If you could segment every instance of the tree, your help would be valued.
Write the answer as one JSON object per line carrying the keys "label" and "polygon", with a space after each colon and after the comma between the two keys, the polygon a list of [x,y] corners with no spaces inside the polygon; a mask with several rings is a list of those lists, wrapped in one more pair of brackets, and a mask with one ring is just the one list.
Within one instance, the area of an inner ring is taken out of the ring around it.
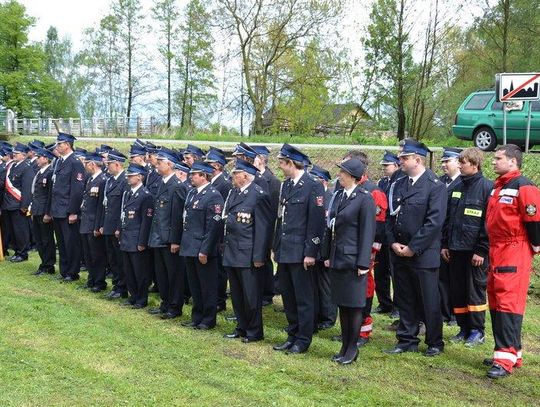
{"label": "tree", "polygon": [[234,0],[216,0],[218,17],[223,29],[235,36],[238,44],[246,92],[249,98],[254,114],[252,133],[260,133],[263,128],[263,112],[270,107],[274,92],[275,86],[271,78],[279,75],[276,66],[284,55],[297,48],[305,46],[310,40],[318,35],[323,27],[328,26],[341,13],[342,1],[310,0],[286,0],[276,1],[255,0],[251,2],[238,2]]}
{"label": "tree", "polygon": [[409,40],[411,27],[408,22],[409,5],[407,0],[375,0],[370,15],[370,23],[367,30],[368,34],[364,41],[367,57],[376,68],[378,79],[375,84],[378,99],[390,107],[396,112],[397,130],[397,136],[400,140],[405,137],[406,123],[406,115],[405,108],[407,99],[410,95],[413,81],[412,76],[413,68],[412,45]]}
{"label": "tree", "polygon": [[172,64],[175,57],[174,43],[178,40],[179,29],[177,26],[177,21],[180,16],[175,0],[162,0],[156,4],[152,10],[154,18],[159,24],[159,30],[161,37],[161,44],[158,50],[165,60],[167,80],[167,128],[171,128],[172,102],[172,79],[173,69]]}
{"label": "tree", "polygon": [[180,112],[181,127],[192,128],[195,119],[202,119],[205,115],[199,115],[216,100],[215,87],[215,78],[213,72],[214,67],[213,40],[209,24],[209,15],[202,0],[191,0],[188,4],[185,11],[185,21],[181,28],[183,38],[178,58],[178,66],[182,88],[177,95],[177,102]]}

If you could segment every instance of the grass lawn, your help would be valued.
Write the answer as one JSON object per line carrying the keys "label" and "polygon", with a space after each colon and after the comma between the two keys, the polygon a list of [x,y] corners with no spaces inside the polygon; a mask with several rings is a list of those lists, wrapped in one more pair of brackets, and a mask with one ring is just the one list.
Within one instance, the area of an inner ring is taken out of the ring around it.
{"label": "grass lawn", "polygon": [[[116,302],[106,301],[101,295],[75,289],[81,283],[61,284],[50,276],[30,276],[37,266],[35,251],[28,262],[18,264],[0,263],[0,402],[0,406],[91,405],[161,405],[231,406],[264,405],[294,406],[313,405],[539,405],[540,394],[540,280],[535,278],[524,326],[524,366],[507,379],[494,382],[486,378],[482,359],[491,355],[493,340],[474,350],[448,343],[442,357],[427,358],[419,354],[388,356],[381,351],[394,344],[394,333],[385,329],[391,319],[376,315],[373,340],[361,352],[358,362],[351,366],[339,366],[329,360],[340,346],[329,338],[338,333],[338,327],[317,334],[308,354],[289,356],[273,351],[271,345],[284,339],[285,316],[269,307],[264,308],[266,341],[248,345],[221,338],[235,326],[220,314],[217,329],[207,332],[194,331],[180,326],[178,321],[163,321],[140,310],[125,309]],[[457,329],[445,327],[445,339],[454,334]],[[184,307],[183,321],[190,314],[190,307]],[[151,303],[157,303],[157,297],[152,297]]]}

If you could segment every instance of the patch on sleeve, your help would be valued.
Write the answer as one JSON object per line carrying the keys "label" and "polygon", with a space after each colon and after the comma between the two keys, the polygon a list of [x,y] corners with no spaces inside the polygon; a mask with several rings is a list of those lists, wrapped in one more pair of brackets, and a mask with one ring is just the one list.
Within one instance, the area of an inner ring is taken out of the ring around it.
{"label": "patch on sleeve", "polygon": [[221,214],[222,210],[222,205],[220,204],[216,204],[218,205],[214,205],[214,213],[217,214]]}
{"label": "patch on sleeve", "polygon": [[316,245],[320,244],[320,240],[319,237],[316,237],[312,239],[312,242]]}
{"label": "patch on sleeve", "polygon": [[77,173],[76,178],[78,181],[83,181],[83,174],[81,173]]}
{"label": "patch on sleeve", "polygon": [[316,205],[319,206],[319,207],[324,205],[324,197],[322,196],[317,196],[316,199]]}
{"label": "patch on sleeve", "polygon": [[221,216],[218,214],[217,214],[212,218],[217,222],[219,222],[221,220]]}
{"label": "patch on sleeve", "polygon": [[146,216],[148,217],[152,217],[153,215],[153,208],[148,208],[147,211]]}
{"label": "patch on sleeve", "polygon": [[527,204],[525,210],[526,208],[526,211],[527,215],[531,216],[531,217],[536,215],[537,211],[537,208],[535,204]]}

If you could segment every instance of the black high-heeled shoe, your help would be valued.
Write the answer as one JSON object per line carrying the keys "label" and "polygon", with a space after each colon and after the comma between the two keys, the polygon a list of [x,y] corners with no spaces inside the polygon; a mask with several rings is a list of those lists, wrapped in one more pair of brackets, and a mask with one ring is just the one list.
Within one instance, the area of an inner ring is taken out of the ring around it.
{"label": "black high-heeled shoe", "polygon": [[333,355],[331,359],[334,362],[339,362],[343,357],[344,356],[339,353],[338,353],[334,355]]}
{"label": "black high-heeled shoe", "polygon": [[336,361],[343,365],[347,365],[351,364],[357,360],[359,353],[359,351],[357,350],[353,358],[346,358],[345,356]]}

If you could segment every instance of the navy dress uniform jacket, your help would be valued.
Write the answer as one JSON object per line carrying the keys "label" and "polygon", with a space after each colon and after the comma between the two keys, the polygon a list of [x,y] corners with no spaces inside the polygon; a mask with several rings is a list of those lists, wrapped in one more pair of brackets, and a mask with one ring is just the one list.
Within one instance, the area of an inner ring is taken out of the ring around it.
{"label": "navy dress uniform jacket", "polygon": [[67,218],[69,214],[79,214],[80,212],[83,194],[85,187],[85,173],[83,164],[72,154],[64,160],[59,158],[55,160],[54,168],[52,177],[53,183],[51,194],[51,211],[50,215],[54,218]]}
{"label": "navy dress uniform jacket", "polygon": [[220,193],[208,183],[199,193],[195,187],[189,191],[184,209],[183,232],[180,251],[180,256],[191,257],[198,257],[199,253],[205,254],[209,257],[217,256],[219,239],[222,234],[223,225],[221,216],[224,202]]}
{"label": "navy dress uniform jacket", "polygon": [[396,242],[406,245],[415,253],[413,257],[402,259],[417,267],[424,268],[436,268],[440,266],[440,254],[442,230],[446,215],[447,203],[447,194],[446,187],[429,168],[411,186],[407,175],[395,182],[392,205],[395,214],[390,213],[389,220],[386,224],[386,232],[389,246]]}
{"label": "navy dress uniform jacket", "polygon": [[158,171],[154,168],[150,166],[149,165],[149,170],[147,176],[146,175],[145,185],[148,190],[152,195],[155,198],[157,195],[160,186],[162,182],[162,178]]}
{"label": "navy dress uniform jacket", "polygon": [[150,247],[164,247],[170,244],[180,244],[182,236],[182,214],[187,193],[187,189],[183,183],[174,175],[165,183],[161,179],[156,197],[155,198],[153,219],[148,243]]}
{"label": "navy dress uniform jacket", "polygon": [[273,220],[274,222],[277,216],[277,212],[279,205],[279,199],[281,183],[278,178],[274,175],[270,169],[266,168],[267,169],[262,173],[262,177],[266,179],[268,183],[268,190],[271,207],[272,209]]}
{"label": "navy dress uniform jacket", "polygon": [[242,192],[236,188],[231,190],[226,202],[223,214],[225,226],[224,231],[224,241],[223,266],[227,267],[244,268],[252,267],[254,262],[264,263],[267,257],[272,220],[271,206],[268,194],[264,192],[260,186],[252,183]]}
{"label": "navy dress uniform jacket", "polygon": [[333,213],[335,217],[330,226],[325,233],[325,239],[331,239],[331,245],[323,245],[330,248],[328,255],[322,257],[330,259],[330,267],[339,270],[369,269],[371,261],[371,253],[376,231],[376,224],[375,217],[376,209],[375,204],[369,192],[361,186],[357,186],[348,198],[343,197],[344,189],[339,190],[334,201]]}
{"label": "navy dress uniform jacket", "polygon": [[17,189],[20,196],[20,200],[17,199],[8,191],[7,186],[4,192],[4,198],[2,204],[2,210],[18,210],[23,208],[28,209],[32,199],[31,188],[33,179],[35,175],[28,162],[25,160],[18,163],[13,162],[8,170],[8,178],[12,185],[12,188]]}
{"label": "navy dress uniform jacket", "polygon": [[148,190],[142,185],[133,195],[129,186],[124,193],[122,200],[121,220],[120,249],[126,252],[138,252],[138,246],[147,247],[150,229],[151,227],[154,208],[154,199]]}
{"label": "navy dress uniform jacket", "polygon": [[214,179],[211,183],[214,188],[221,194],[224,201],[227,197],[232,187],[231,181],[229,177],[226,173],[221,173],[218,178]]}
{"label": "navy dress uniform jacket", "polygon": [[122,198],[125,191],[129,189],[125,172],[122,172],[117,178],[111,177],[106,181],[104,189],[103,206],[103,214],[100,227],[103,227],[103,235],[114,235],[116,231],[120,231],[121,227],[121,210]]}
{"label": "navy dress uniform jacket", "polygon": [[324,188],[322,184],[311,177],[308,173],[304,173],[296,185],[292,186],[292,180],[285,181],[281,189],[279,210],[273,247],[276,261],[280,263],[303,263],[304,257],[317,257],[325,229]]}
{"label": "navy dress uniform jacket", "polygon": [[40,216],[50,213],[51,193],[53,168],[50,166],[42,173],[37,173],[35,177],[34,190],[32,198],[31,209],[32,215]]}
{"label": "navy dress uniform jacket", "polygon": [[83,195],[83,198],[81,206],[81,213],[79,231],[81,234],[92,233],[100,228],[103,208],[102,202],[103,200],[103,194],[105,183],[107,178],[105,174],[101,173],[92,180],[92,177],[88,178]]}

